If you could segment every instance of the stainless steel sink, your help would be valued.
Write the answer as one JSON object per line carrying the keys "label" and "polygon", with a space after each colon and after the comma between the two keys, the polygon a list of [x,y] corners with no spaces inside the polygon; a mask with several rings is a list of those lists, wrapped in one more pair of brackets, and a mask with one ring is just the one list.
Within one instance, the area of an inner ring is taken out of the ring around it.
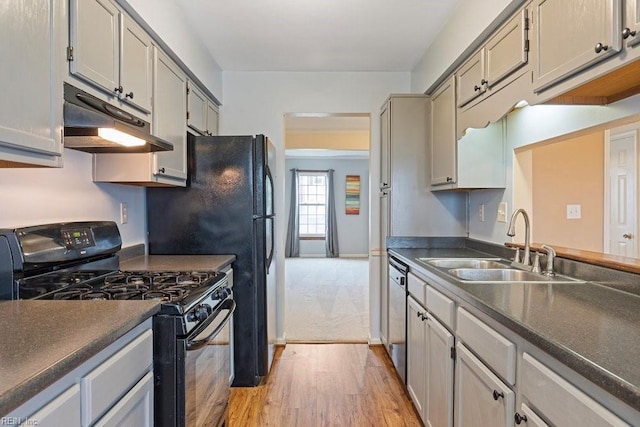
{"label": "stainless steel sink", "polygon": [[463,268],[448,269],[448,273],[462,281],[468,282],[485,283],[507,283],[511,282],[526,283],[579,283],[583,281],[560,275],[550,277],[540,274],[522,270],[506,268],[485,269]]}
{"label": "stainless steel sink", "polygon": [[423,258],[419,260],[435,267],[447,269],[455,269],[459,268],[470,269],[501,269],[508,268],[508,266],[495,260],[483,259],[425,259]]}

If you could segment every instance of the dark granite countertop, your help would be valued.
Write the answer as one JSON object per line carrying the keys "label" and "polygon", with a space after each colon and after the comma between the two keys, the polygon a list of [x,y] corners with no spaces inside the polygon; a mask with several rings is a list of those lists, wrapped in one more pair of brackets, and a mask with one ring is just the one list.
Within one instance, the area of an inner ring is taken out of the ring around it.
{"label": "dark granite countertop", "polygon": [[235,255],[145,255],[120,261],[120,269],[131,271],[166,271],[193,270],[218,271],[230,264],[236,259]]}
{"label": "dark granite countertop", "polygon": [[160,307],[156,301],[55,301],[20,300],[0,302],[0,394],[0,415],[6,414],[28,400],[96,354],[158,311]]}
{"label": "dark granite countertop", "polygon": [[389,250],[391,254],[397,256],[412,268],[423,271],[425,275],[442,279],[432,282],[434,286],[448,291],[488,315],[553,357],[637,410],[640,410],[640,370],[637,359],[640,354],[640,297],[635,295],[593,282],[563,284],[555,283],[503,283],[475,284],[458,281],[436,268],[421,263],[418,258],[494,257],[493,255],[466,248],[456,249],[408,249],[396,248]]}

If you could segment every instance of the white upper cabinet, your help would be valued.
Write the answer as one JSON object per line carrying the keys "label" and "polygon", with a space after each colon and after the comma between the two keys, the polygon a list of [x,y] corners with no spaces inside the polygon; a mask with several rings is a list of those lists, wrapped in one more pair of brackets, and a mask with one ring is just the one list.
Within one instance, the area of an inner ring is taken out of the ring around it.
{"label": "white upper cabinet", "polygon": [[155,161],[154,174],[161,178],[185,181],[187,172],[186,145],[186,124],[187,102],[185,97],[187,86],[187,77],[168,56],[156,48],[155,53],[155,65],[153,117],[153,134],[172,143],[174,147],[173,151],[154,153]]}
{"label": "white upper cabinet", "polygon": [[507,84],[510,80],[506,78],[528,63],[528,9],[523,9],[510,20],[491,37],[482,48],[470,57],[467,61],[456,73],[458,95],[457,100],[457,106],[462,107],[483,94],[490,95],[492,90],[499,89],[501,83]]}
{"label": "white upper cabinet", "polygon": [[438,185],[455,183],[457,175],[456,164],[456,101],[455,78],[451,77],[434,93],[431,99],[431,154],[430,158],[431,162],[431,185]]}
{"label": "white upper cabinet", "polygon": [[24,166],[33,165],[58,167],[62,166],[62,113],[63,99],[61,71],[63,66],[63,52],[64,46],[61,42],[62,0],[24,0],[3,2],[0,12],[0,38],[3,65],[1,74],[3,81],[3,92],[0,98],[0,167]]}
{"label": "white upper cabinet", "polygon": [[152,42],[150,37],[112,2],[108,0],[72,0],[70,12],[70,45],[68,55],[71,74],[103,90],[107,93],[147,113],[151,112],[152,56]]}
{"label": "white upper cabinet", "polygon": [[622,47],[622,0],[535,0],[533,4],[534,20],[537,29],[534,43],[536,60],[534,70],[534,91],[540,92],[578,72],[619,52]]}
{"label": "white upper cabinet", "polygon": [[93,179],[97,182],[114,182],[146,186],[185,186],[187,173],[186,136],[187,131],[186,120],[187,105],[186,96],[187,78],[185,73],[165,54],[159,48],[154,48],[153,112],[152,133],[157,136],[173,144],[173,151],[133,154],[119,154],[103,153],[94,155]]}
{"label": "white upper cabinet", "polygon": [[123,14],[122,39],[122,45],[120,61],[120,82],[123,89],[123,93],[119,95],[124,101],[137,107],[149,113],[152,107],[152,78],[153,56],[153,47],[152,40],[145,31],[141,28],[129,17]]}
{"label": "white upper cabinet", "polygon": [[458,90],[458,99],[457,104],[459,108],[486,92],[486,85],[484,65],[485,51],[483,49],[472,55],[456,74]]}
{"label": "white upper cabinet", "polygon": [[188,106],[187,123],[189,128],[201,135],[218,135],[218,112],[216,104],[193,82],[189,80],[187,92]]}
{"label": "white upper cabinet", "polygon": [[205,94],[193,82],[189,81],[187,90],[188,108],[187,122],[188,126],[196,132],[202,135],[206,134],[207,126],[206,122],[207,108],[207,99]]}
{"label": "white upper cabinet", "polygon": [[640,43],[640,0],[625,0],[626,5],[625,24],[622,34],[627,46],[634,46]]}

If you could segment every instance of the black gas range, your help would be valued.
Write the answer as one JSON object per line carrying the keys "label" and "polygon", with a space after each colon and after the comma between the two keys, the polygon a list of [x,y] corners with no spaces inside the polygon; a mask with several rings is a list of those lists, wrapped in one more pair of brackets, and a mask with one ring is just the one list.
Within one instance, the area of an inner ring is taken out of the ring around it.
{"label": "black gas range", "polygon": [[[0,230],[0,299],[77,300],[79,304],[99,300],[157,300],[161,305],[160,311],[153,319],[154,330],[155,424],[176,426],[193,425],[216,425],[224,422],[230,383],[233,379],[232,319],[235,308],[232,289],[226,273],[211,271],[120,271],[118,254],[122,244],[119,231],[115,222],[72,222]],[[196,366],[205,364],[208,368],[203,370]]]}

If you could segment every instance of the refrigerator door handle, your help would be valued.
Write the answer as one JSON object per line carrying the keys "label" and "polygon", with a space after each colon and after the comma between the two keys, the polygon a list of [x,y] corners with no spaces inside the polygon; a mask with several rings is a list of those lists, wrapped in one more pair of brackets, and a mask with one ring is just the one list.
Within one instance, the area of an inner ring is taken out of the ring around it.
{"label": "refrigerator door handle", "polygon": [[270,223],[271,231],[270,235],[271,243],[271,249],[269,254],[267,257],[267,269],[269,269],[271,265],[273,259],[274,251],[275,240],[274,233],[275,229],[274,225],[275,225],[274,215],[269,215],[271,216],[267,217],[271,219]]}

